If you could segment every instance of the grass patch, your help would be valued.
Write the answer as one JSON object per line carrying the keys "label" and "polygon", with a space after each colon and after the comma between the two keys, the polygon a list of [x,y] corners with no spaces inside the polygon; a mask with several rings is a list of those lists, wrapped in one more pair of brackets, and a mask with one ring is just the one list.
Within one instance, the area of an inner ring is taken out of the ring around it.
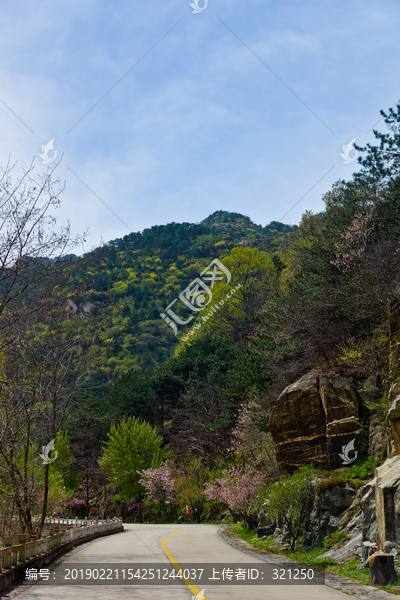
{"label": "grass patch", "polygon": [[324,567],[335,564],[336,563],[329,558],[324,558],[318,557],[325,551],[322,549],[307,550],[309,549],[302,547],[292,552],[289,546],[288,547],[282,546],[277,552],[276,548],[272,548],[273,539],[271,535],[264,539],[258,538],[254,530],[249,530],[242,525],[237,524],[232,527],[233,533],[245,541],[256,547],[286,556],[291,559],[296,560],[301,563],[320,565]]}
{"label": "grass patch", "polygon": [[350,561],[344,565],[336,565],[329,570],[331,570],[338,574],[358,581],[366,585],[370,585],[369,572],[369,568],[358,571],[355,570],[357,565],[359,565],[359,561]]}
{"label": "grass patch", "polygon": [[337,531],[332,534],[325,539],[323,543],[324,543],[324,550],[328,550],[333,546],[341,542],[344,542],[348,537],[347,531],[345,530],[340,530],[342,531]]}
{"label": "grass patch", "polygon": [[65,559],[63,558],[56,561],[49,566],[49,568],[52,572],[54,570],[63,563]]}
{"label": "grass patch", "polygon": [[347,478],[343,476],[343,473],[339,472],[332,472],[328,478],[324,479],[318,483],[316,487],[317,491],[325,491],[334,487],[338,485],[344,484],[349,482]]}
{"label": "grass patch", "polygon": [[367,460],[362,462],[363,463],[354,464],[346,469],[343,473],[343,477],[350,479],[354,479],[367,480],[374,476],[375,468],[381,465],[381,461],[374,457],[369,457]]}
{"label": "grass patch", "polygon": [[338,574],[344,576],[375,588],[384,590],[393,594],[400,595],[399,578],[398,578],[397,582],[391,583],[385,586],[381,586],[375,585],[370,582],[369,573],[369,569],[355,570],[357,565],[359,565],[359,561],[351,561],[343,565],[336,565],[329,568],[329,570],[333,571]]}
{"label": "grass patch", "polygon": [[366,460],[360,461],[346,468],[341,468],[335,471],[331,471],[321,470],[317,471],[317,476],[324,478],[317,484],[316,489],[320,491],[325,491],[337,485],[348,483],[355,487],[357,489],[363,485],[367,481],[373,478],[376,468],[381,465],[381,460],[374,457],[369,457]]}
{"label": "grass patch", "polygon": [[255,530],[250,530],[241,524],[236,524],[231,529],[233,533],[253,546],[259,548],[281,555],[305,564],[318,565],[325,567],[327,571],[331,571],[369,586],[384,590],[393,594],[400,595],[399,577],[397,582],[392,583],[385,586],[378,586],[371,584],[369,577],[369,569],[355,570],[360,563],[357,561],[350,561],[343,565],[339,565],[329,558],[321,558],[320,556],[325,550],[321,548],[312,550],[302,547],[293,552],[288,548],[282,547],[278,550],[272,547],[273,538],[269,535],[266,539],[257,538]]}

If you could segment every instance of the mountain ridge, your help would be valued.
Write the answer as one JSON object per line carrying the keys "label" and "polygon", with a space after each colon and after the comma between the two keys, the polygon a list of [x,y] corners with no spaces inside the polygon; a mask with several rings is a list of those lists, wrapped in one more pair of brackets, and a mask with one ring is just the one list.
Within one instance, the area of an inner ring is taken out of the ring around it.
{"label": "mountain ridge", "polygon": [[[173,353],[177,340],[172,331],[159,316],[164,310],[214,258],[227,256],[235,246],[251,246],[270,253],[278,252],[283,238],[298,227],[273,222],[264,227],[257,225],[247,216],[226,211],[216,211],[199,223],[172,223],[154,226],[110,241],[103,247],[96,265],[84,270],[79,268],[79,258],[75,277],[78,283],[86,278],[91,282],[83,294],[71,297],[79,312],[86,302],[93,304],[92,314],[106,321],[99,334],[99,342],[96,349],[99,372],[94,378],[97,384],[104,385],[131,369],[150,373]],[[97,249],[86,255],[95,254]]]}

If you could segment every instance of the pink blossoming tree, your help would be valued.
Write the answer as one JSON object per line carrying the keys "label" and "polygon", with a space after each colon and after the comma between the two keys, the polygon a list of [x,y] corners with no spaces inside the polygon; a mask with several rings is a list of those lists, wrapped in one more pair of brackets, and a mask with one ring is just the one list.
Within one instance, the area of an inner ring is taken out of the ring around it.
{"label": "pink blossoming tree", "polygon": [[377,201],[372,202],[354,216],[353,220],[350,225],[344,231],[340,233],[340,240],[335,243],[336,254],[336,259],[330,263],[344,270],[359,266],[362,256],[365,251],[370,240],[370,236],[374,228],[373,218],[377,203]]}
{"label": "pink blossoming tree", "polygon": [[255,470],[232,466],[231,468],[224,470],[221,478],[216,478],[212,484],[208,484],[205,488],[205,494],[208,499],[216,501],[228,507],[235,521],[244,520],[248,527],[252,529],[256,527],[258,518],[258,512],[263,502],[265,494],[266,477],[264,473]]}
{"label": "pink blossoming tree", "polygon": [[170,459],[161,464],[158,468],[149,468],[138,472],[143,476],[139,482],[145,489],[149,500],[158,506],[160,513],[166,515],[172,520],[174,512],[176,511],[176,496],[174,490],[174,486],[175,480],[173,474],[175,470],[173,462]]}
{"label": "pink blossoming tree", "polygon": [[266,413],[254,399],[246,403],[242,403],[238,413],[237,425],[232,432],[231,446],[228,450],[233,453],[236,464],[238,463],[245,467],[264,472],[268,480],[272,481],[278,479],[279,473],[271,434],[265,430]]}

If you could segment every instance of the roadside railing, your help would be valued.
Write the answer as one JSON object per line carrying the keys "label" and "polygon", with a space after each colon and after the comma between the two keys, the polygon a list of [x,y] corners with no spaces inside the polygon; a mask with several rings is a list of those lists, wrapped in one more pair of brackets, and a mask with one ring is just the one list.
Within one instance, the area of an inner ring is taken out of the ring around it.
{"label": "roadside railing", "polygon": [[[121,529],[121,521],[118,519],[103,521],[98,520],[82,521],[75,519],[46,519],[45,522],[47,529],[47,535],[39,539],[28,539],[27,534],[18,534],[18,544],[13,544],[13,539],[9,537],[4,539],[4,547],[0,549],[0,573],[4,570],[9,569],[18,564],[44,554],[65,543],[89,536],[94,533],[98,533]],[[49,528],[49,525],[54,525],[54,527]],[[46,533],[44,529],[42,533]]]}

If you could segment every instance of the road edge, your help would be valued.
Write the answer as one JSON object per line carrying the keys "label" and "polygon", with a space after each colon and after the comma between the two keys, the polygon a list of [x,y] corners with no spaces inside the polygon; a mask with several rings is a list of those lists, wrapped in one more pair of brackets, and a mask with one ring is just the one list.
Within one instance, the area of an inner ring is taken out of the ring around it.
{"label": "road edge", "polygon": [[[365,585],[361,583],[330,571],[326,572],[326,586],[346,594],[354,595],[363,594],[366,598],[376,600],[380,598],[389,600],[394,598],[398,595],[374,587]],[[260,548],[256,548],[236,535],[232,532],[229,525],[224,525],[218,529],[219,536],[235,549],[269,563],[279,564],[283,563],[288,564],[294,563],[298,564],[297,561],[281,555],[276,554]]]}

